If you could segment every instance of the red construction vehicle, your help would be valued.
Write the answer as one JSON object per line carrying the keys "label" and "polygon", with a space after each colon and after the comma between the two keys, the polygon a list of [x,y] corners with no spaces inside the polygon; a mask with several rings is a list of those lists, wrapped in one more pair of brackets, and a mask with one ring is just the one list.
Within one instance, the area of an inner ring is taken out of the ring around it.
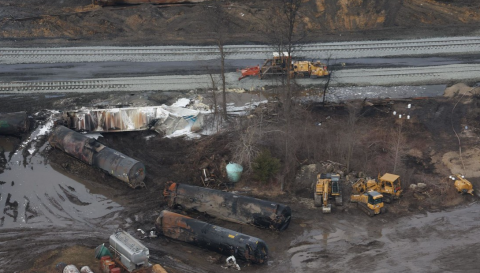
{"label": "red construction vehicle", "polygon": [[314,78],[328,76],[329,74],[327,66],[319,61],[314,62],[306,61],[292,61],[291,55],[290,57],[286,51],[281,54],[274,52],[272,59],[267,59],[261,67],[259,65],[242,69],[240,71],[243,75],[238,79],[240,80],[249,76],[257,76],[262,79],[268,76],[277,75],[282,75],[286,74],[288,69],[287,69],[290,64],[290,78],[300,78],[307,77]]}

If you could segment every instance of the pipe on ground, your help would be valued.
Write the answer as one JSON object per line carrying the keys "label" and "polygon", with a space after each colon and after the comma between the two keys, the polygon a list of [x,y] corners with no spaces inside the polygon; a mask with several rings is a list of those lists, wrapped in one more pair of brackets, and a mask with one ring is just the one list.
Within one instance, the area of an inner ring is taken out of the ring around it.
{"label": "pipe on ground", "polygon": [[95,140],[62,126],[57,126],[50,135],[49,140],[50,145],[88,164],[99,168],[105,171],[111,175],[125,182],[132,188],[136,188],[144,185],[143,181],[145,177],[145,168],[144,164],[117,151],[107,147]]}
{"label": "pipe on ground", "polygon": [[266,244],[263,240],[227,229],[209,224],[183,215],[164,210],[160,214],[155,223],[156,228],[159,233],[165,236],[218,252],[229,256],[233,255],[237,258],[253,263],[262,264],[266,262],[268,258],[268,248]]}
{"label": "pipe on ground", "polygon": [[179,208],[186,211],[191,210],[208,214],[215,217],[234,222],[244,224],[250,224],[259,227],[277,230],[285,230],[289,225],[291,218],[291,208],[285,205],[269,201],[254,198],[217,190],[177,183],[171,182],[167,182],[164,192],[164,197],[170,208]]}

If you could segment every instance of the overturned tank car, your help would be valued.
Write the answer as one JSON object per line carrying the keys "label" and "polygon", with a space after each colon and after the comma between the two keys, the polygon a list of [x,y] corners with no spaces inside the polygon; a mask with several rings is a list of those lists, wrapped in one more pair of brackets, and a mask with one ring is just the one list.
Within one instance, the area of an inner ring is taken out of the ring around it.
{"label": "overturned tank car", "polygon": [[105,171],[111,175],[127,183],[130,187],[135,188],[142,186],[144,186],[145,170],[144,164],[117,151],[107,147],[95,140],[87,137],[81,134],[71,130],[63,126],[57,126],[50,135],[49,142],[52,147],[59,149],[72,156],[90,165],[95,166]]}
{"label": "overturned tank car", "polygon": [[291,219],[291,208],[285,205],[269,201],[254,198],[217,190],[177,183],[171,182],[167,182],[164,192],[164,197],[170,208],[179,208],[186,211],[191,210],[208,214],[212,216],[226,220],[243,224],[250,224],[259,227],[282,231],[287,228]]}
{"label": "overturned tank car", "polygon": [[157,232],[165,236],[218,252],[229,256],[232,255],[239,259],[253,263],[262,264],[266,262],[268,258],[268,248],[266,244],[263,240],[227,229],[209,224],[192,218],[168,211],[164,210],[160,214],[155,223]]}
{"label": "overturned tank car", "polygon": [[13,113],[0,113],[0,135],[19,135],[25,133],[29,130],[29,124],[27,114],[26,112],[15,112]]}

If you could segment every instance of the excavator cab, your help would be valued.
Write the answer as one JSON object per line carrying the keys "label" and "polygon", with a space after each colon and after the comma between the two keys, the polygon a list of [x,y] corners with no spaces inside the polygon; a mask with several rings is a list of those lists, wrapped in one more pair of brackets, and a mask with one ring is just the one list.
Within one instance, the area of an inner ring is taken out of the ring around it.
{"label": "excavator cab", "polygon": [[400,176],[394,174],[386,173],[382,176],[378,175],[378,191],[385,195],[385,200],[383,200],[387,203],[391,203],[392,199],[398,199],[401,195],[403,192],[401,187]]}
{"label": "excavator cab", "polygon": [[343,206],[342,194],[340,184],[340,175],[338,174],[327,173],[317,174],[317,182],[315,187],[314,198],[314,205],[317,207],[322,207],[322,213],[331,213],[331,205],[328,200],[334,197],[336,206]]}
{"label": "excavator cab", "polygon": [[376,191],[369,191],[360,195],[352,195],[350,201],[352,202],[356,202],[358,208],[368,215],[371,216],[382,213],[385,213],[385,210],[383,200],[383,195]]}
{"label": "excavator cab", "polygon": [[375,191],[371,191],[365,194],[368,196],[368,206],[373,209],[375,206],[383,203],[383,195]]}

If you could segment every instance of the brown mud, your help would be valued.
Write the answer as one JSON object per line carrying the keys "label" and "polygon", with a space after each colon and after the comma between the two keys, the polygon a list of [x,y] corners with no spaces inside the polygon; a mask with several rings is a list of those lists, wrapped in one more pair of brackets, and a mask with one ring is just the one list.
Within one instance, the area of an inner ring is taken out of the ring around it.
{"label": "brown mud", "polygon": [[[334,207],[332,215],[324,215],[313,206],[311,179],[298,184],[289,179],[286,191],[279,191],[279,180],[264,185],[254,182],[247,173],[232,190],[245,194],[283,203],[292,207],[292,222],[286,231],[275,232],[227,222],[202,215],[194,216],[207,222],[263,239],[269,245],[269,263],[263,266],[250,265],[240,262],[243,272],[317,272],[324,269],[333,272],[446,272],[450,271],[477,272],[474,261],[478,259],[478,196],[459,196],[446,178],[453,171],[464,171],[477,190],[480,185],[478,137],[480,125],[478,96],[462,96],[462,88],[448,92],[448,97],[417,100],[370,107],[359,121],[361,142],[354,161],[354,169],[375,176],[379,170],[387,170],[392,159],[387,152],[391,142],[385,132],[400,128],[400,121],[393,119],[392,111],[404,112],[408,103],[412,103],[411,120],[401,125],[406,139],[402,151],[402,181],[406,184],[426,183],[425,189],[406,190],[403,199],[389,206],[386,214],[369,218],[347,202],[341,207]],[[146,188],[132,190],[124,183],[49,147],[44,136],[39,136],[31,146],[20,148],[29,136],[0,138],[0,244],[0,272],[53,272],[58,262],[88,265],[96,272],[98,265],[91,257],[93,248],[106,241],[116,228],[122,228],[139,236],[137,229],[149,230],[165,204],[161,195],[165,181],[202,185],[202,169],[207,168],[221,180],[225,180],[224,165],[232,159],[231,145],[241,132],[235,132],[193,140],[163,138],[153,132],[106,133],[98,140],[107,146],[143,162],[147,168]],[[0,0],[0,46],[9,47],[108,45],[124,45],[211,44],[212,31],[204,21],[208,5],[159,6],[146,4],[137,6],[95,7],[88,1]],[[371,40],[479,35],[479,1],[393,0],[358,0],[354,1],[306,0],[302,8],[298,33],[305,33],[304,42]],[[97,93],[93,94],[55,94],[1,95],[0,108],[2,112],[27,111],[37,129],[48,121],[48,112],[44,109],[69,110],[82,106],[91,107],[113,96],[122,97],[126,94]],[[163,264],[169,272],[219,272],[226,257],[176,241],[161,237],[142,241],[150,250],[152,262]],[[270,6],[277,1],[233,1],[228,10],[233,22],[227,43],[270,43],[265,31],[270,27]],[[303,130],[310,129],[322,122],[318,130],[343,131],[349,113],[342,107],[313,107]],[[326,153],[327,139],[334,145],[342,135],[327,138],[305,138],[315,156],[295,158],[304,165],[342,159]],[[169,103],[180,94],[146,93],[155,104]]]}
{"label": "brown mud", "polygon": [[[478,96],[457,96],[449,97],[402,101],[367,108],[359,122],[361,140],[375,142],[368,137],[400,126],[391,114],[393,110],[406,112],[407,104],[414,104],[409,113],[412,118],[403,124],[406,140],[402,159],[408,171],[402,171],[405,193],[401,200],[387,206],[388,213],[369,218],[347,202],[349,185],[345,183],[344,207],[334,207],[332,215],[323,215],[313,204],[311,181],[298,183],[290,181],[285,192],[280,192],[278,181],[263,185],[255,182],[247,172],[240,182],[229,190],[283,203],[292,207],[292,223],[286,231],[276,232],[228,222],[201,215],[193,216],[207,222],[263,239],[269,245],[270,257],[266,266],[250,265],[240,262],[243,270],[249,272],[313,272],[323,263],[334,272],[341,272],[345,267],[367,272],[369,268],[357,269],[358,259],[379,251],[384,252],[374,265],[379,266],[386,262],[392,269],[411,270],[417,268],[388,263],[387,256],[396,253],[403,259],[408,258],[408,240],[418,243],[423,250],[435,253],[425,259],[438,268],[449,269],[450,265],[441,262],[443,248],[428,248],[427,242],[436,238],[451,246],[453,238],[436,233],[416,233],[417,229],[431,228],[430,221],[446,221],[455,214],[469,223],[466,217],[478,208],[476,196],[460,196],[446,178],[455,169],[463,170],[458,154],[458,143],[453,128],[462,139],[463,160],[479,158],[476,146],[480,124],[477,111]],[[96,264],[82,260],[96,246],[108,240],[108,236],[117,228],[122,228],[139,237],[138,228],[149,231],[160,211],[166,208],[162,193],[165,182],[172,181],[202,186],[202,169],[206,168],[221,181],[226,181],[224,166],[232,159],[231,144],[236,141],[238,132],[209,136],[196,140],[162,138],[153,131],[103,134],[98,140],[105,145],[143,162],[147,168],[146,188],[133,190],[124,183],[45,144],[46,138],[38,137],[37,152],[32,155],[24,152],[13,154],[24,138],[7,137],[2,144],[6,167],[0,177],[3,198],[8,191],[12,196],[5,204],[1,241],[9,255],[3,257],[11,262],[3,269],[24,272],[51,272],[56,263],[63,261],[95,268]],[[171,272],[216,272],[224,262],[224,256],[161,237],[142,241],[150,248],[152,261],[162,264]],[[20,110],[32,111],[48,105],[60,110],[99,103],[99,97],[80,94],[66,94],[60,97],[31,101]],[[349,113],[342,106],[311,109],[311,120],[322,120],[324,130],[334,130],[346,122]],[[387,156],[381,153],[366,164],[362,158],[355,159],[353,165],[373,176],[375,167],[386,168]],[[466,227],[463,223],[442,226],[453,234],[461,234]],[[476,187],[480,185],[474,164],[466,164]],[[0,102],[2,108],[9,109],[9,101],[14,102],[25,97],[13,95]],[[29,112],[38,128],[47,117]],[[410,190],[408,184],[425,183],[427,188]],[[454,214],[443,211],[457,206],[464,207]],[[16,243],[19,236],[29,241],[21,246]],[[33,209],[23,209],[19,204],[30,204]],[[158,94],[151,92],[144,97],[157,98]],[[34,183],[33,189],[26,189],[24,183]],[[403,242],[401,248],[392,248],[399,240]],[[77,251],[84,254],[74,254],[77,260],[67,253]],[[12,217],[16,210],[19,217],[15,222]],[[14,257],[22,252],[22,262]],[[388,146],[374,146],[380,151]],[[304,164],[319,163],[309,159]],[[468,265],[457,265],[468,270]],[[27,247],[34,251],[21,251]]]}
{"label": "brown mud", "polygon": [[[208,22],[210,1],[198,4],[178,5],[156,5],[146,4],[130,6],[100,7],[92,5],[90,0],[74,1],[75,0],[54,1],[30,0],[26,1],[0,0],[0,30],[1,45],[14,47],[37,46],[121,45],[128,46],[186,44],[192,45],[211,44],[215,36]],[[478,35],[480,18],[480,2],[472,0],[452,1],[430,0],[359,0],[351,1],[321,0],[302,1],[297,32],[303,42],[345,41],[354,40],[374,40],[469,35]],[[278,5],[277,1],[243,1],[235,0],[225,7],[232,22],[229,27],[227,43],[234,44],[259,43],[270,43],[267,33],[272,26],[272,6]]]}

